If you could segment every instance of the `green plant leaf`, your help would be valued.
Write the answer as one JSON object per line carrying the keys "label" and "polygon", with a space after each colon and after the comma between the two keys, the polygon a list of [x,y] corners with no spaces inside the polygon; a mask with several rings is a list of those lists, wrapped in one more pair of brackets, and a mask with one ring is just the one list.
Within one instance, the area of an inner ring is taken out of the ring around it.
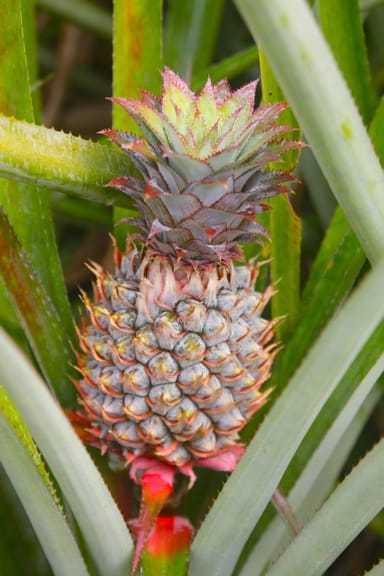
{"label": "green plant leaf", "polygon": [[[114,0],[114,36],[113,69],[113,95],[117,97],[134,98],[139,96],[139,91],[144,89],[159,95],[161,87],[161,78],[160,73],[162,66],[162,0]],[[138,133],[137,125],[120,106],[113,105],[113,124],[115,128],[133,133]]]}
{"label": "green plant leaf", "polygon": [[[347,405],[350,399],[354,396],[359,385],[368,375],[382,355],[382,344],[384,336],[384,323],[380,322],[366,343],[341,380],[336,389],[332,394],[323,409],[314,421],[299,448],[290,463],[280,483],[280,489],[286,494],[291,491],[297,480],[328,432]],[[241,556],[246,557],[256,541],[261,538],[273,516],[269,507],[254,530]]]}
{"label": "green plant leaf", "polygon": [[337,204],[335,198],[313,154],[312,150],[309,147],[302,150],[298,167],[299,179],[304,181],[310,197],[313,206],[318,216],[323,229],[327,229],[334,213]]}
{"label": "green plant leaf", "polygon": [[[300,320],[291,338],[279,356],[272,375],[271,384],[279,390],[291,376],[313,342],[349,292],[365,261],[365,255],[357,238],[339,206],[335,212],[312,268],[311,273],[303,291],[299,313]],[[371,123],[369,133],[376,149],[381,163],[384,164],[384,107],[382,101]]]}
{"label": "green plant leaf", "polygon": [[74,386],[68,386],[68,377],[69,363],[73,362],[74,358],[67,335],[63,328],[62,322],[55,309],[50,298],[35,273],[27,255],[20,244],[4,212],[0,208],[0,272],[8,293],[19,316],[20,321],[24,328],[30,344],[42,372],[61,401],[66,404],[74,400],[75,396]]}
{"label": "green plant leaf", "polygon": [[[351,297],[335,319],[329,323],[279,399],[275,403],[249,446],[245,455],[227,482],[200,529],[192,546],[191,565],[191,576],[205,574],[225,576],[231,574],[238,557],[252,530],[265,508],[292,457],[312,423],[365,343],[384,315],[384,302],[380,296],[384,274],[384,264],[380,263],[368,276]],[[342,348],[334,345],[338,342],[343,342]],[[359,330],[354,330],[358,324]]]}
{"label": "green plant leaf", "polygon": [[[278,283],[278,289],[272,299],[272,314],[273,318],[284,317],[284,321],[279,323],[276,327],[276,333],[279,340],[285,342],[297,322],[300,292],[300,262],[301,240],[301,223],[294,211],[287,196],[272,198],[270,203],[272,210],[269,215],[269,228],[271,236],[270,252],[271,262],[271,273],[273,283]],[[285,98],[265,57],[264,53],[260,50],[260,67],[263,96],[263,103],[267,104],[285,101]],[[282,169],[293,170],[297,161],[298,153],[295,149],[284,156],[284,165],[270,163],[270,169],[280,170]],[[294,128],[298,126],[292,111],[289,109],[284,111],[278,122]]]}
{"label": "green plant leaf", "polygon": [[18,576],[21,574],[28,574],[42,576],[52,576],[52,571],[35,532],[32,527],[29,519],[15,491],[9,478],[1,465],[0,470],[0,528],[2,536],[0,540],[0,567],[1,573],[10,576]]}
{"label": "green plant leaf", "polygon": [[335,559],[384,506],[384,494],[381,480],[384,476],[384,439],[371,450],[334,492],[323,506],[271,568],[268,572],[268,576],[297,576],[300,572],[309,576],[321,576]]}
{"label": "green plant leaf", "polygon": [[318,0],[318,9],[321,26],[326,39],[331,48],[339,67],[342,72],[366,125],[370,123],[377,104],[377,98],[374,92],[370,75],[369,66],[365,45],[362,23],[358,0],[353,0],[346,3],[342,0]]}
{"label": "green plant leaf", "polygon": [[[384,356],[382,355],[351,396],[332,424],[319,445],[312,455],[306,466],[287,497],[290,504],[295,514],[303,523],[309,519],[320,506],[340,473],[345,461],[381,394],[379,386],[374,387],[376,381],[383,371],[384,367]],[[276,517],[262,534],[259,541],[252,549],[239,573],[242,576],[258,576],[264,573],[267,564],[275,559],[283,549],[287,546],[290,536],[280,518]]]}
{"label": "green plant leaf", "polygon": [[[68,333],[72,332],[72,321],[57,250],[50,208],[50,201],[47,191],[33,187],[17,185],[6,181],[0,181],[0,203],[4,208],[43,285],[48,292]],[[37,79],[30,75],[36,73],[36,53],[29,51],[27,58],[25,41],[27,40],[29,50],[34,46],[34,21],[33,4],[20,1],[4,0],[0,4],[0,17],[3,23],[0,39],[0,83],[2,87],[0,95],[0,112],[18,118],[32,122],[35,120],[34,109],[29,85]],[[1,149],[8,143],[1,139]],[[32,148],[30,140],[26,148]]]}
{"label": "green plant leaf", "polygon": [[[339,206],[335,212],[312,268],[310,275],[303,292],[299,312],[299,321],[294,332],[284,348],[279,355],[275,364],[270,383],[274,387],[276,395],[282,389],[293,373],[318,335],[337,309],[352,287],[365,260],[365,255],[357,238]],[[369,129],[369,133],[382,165],[384,162],[384,130],[384,107],[381,101]],[[247,427],[244,437],[248,439],[252,436],[260,421],[258,414]]]}
{"label": "green plant leaf", "polygon": [[[162,0],[115,0],[114,7],[113,77],[113,95],[117,97],[134,98],[138,97],[141,89],[159,95],[161,89],[162,49]],[[123,218],[137,216],[136,210],[114,208],[114,220],[118,225],[115,230],[115,235],[117,243],[121,250],[125,249],[127,235],[136,230],[130,224],[120,224]],[[120,106],[113,105],[113,124],[114,128],[136,134],[140,131],[136,124]],[[133,174],[133,168],[120,174]]]}
{"label": "green plant leaf", "polygon": [[261,0],[256,3],[251,0],[235,0],[237,5],[255,39],[261,43],[276,76],[305,134],[334,193],[371,261],[377,261],[384,253],[384,181],[381,167],[355,105],[328,47],[305,0],[292,0],[288,4],[282,0]]}
{"label": "green plant leaf", "polygon": [[36,0],[37,4],[56,14],[97,34],[102,37],[109,39],[112,37],[112,18],[110,13],[104,9],[86,0]]}
{"label": "green plant leaf", "polygon": [[29,434],[12,404],[6,396],[4,389],[0,386],[0,448],[1,462],[15,489],[28,515],[48,559],[56,576],[88,575],[88,573],[81,554],[61,509],[54,495],[54,490],[39,454]]}
{"label": "green plant leaf", "polygon": [[165,49],[164,60],[167,65],[184,78],[191,78],[193,74],[199,72],[210,64],[215,46],[223,10],[224,0],[198,0],[194,2],[181,2],[177,0],[171,0],[168,4],[168,10],[165,28]]}
{"label": "green plant leaf", "polygon": [[21,182],[34,184],[82,198],[110,205],[117,203],[122,206],[132,206],[131,201],[122,193],[106,186],[110,180],[129,171],[130,164],[127,158],[118,148],[96,143],[68,134],[0,115],[0,176]]}
{"label": "green plant leaf", "polygon": [[378,156],[381,160],[382,165],[384,165],[384,97],[382,97],[375,113],[373,120],[371,124],[370,131],[371,138]]}
{"label": "green plant leaf", "polygon": [[253,46],[224,59],[194,74],[191,81],[191,86],[194,91],[198,91],[202,89],[206,82],[209,76],[214,84],[223,78],[231,79],[245,71],[249,68],[257,63],[259,58],[257,46]]}
{"label": "green plant leaf", "polygon": [[285,382],[289,379],[311,345],[337,309],[350,290],[365,260],[364,254],[356,237],[341,210],[337,210],[332,220],[316,259],[309,279],[302,294],[299,313],[300,320],[292,336],[277,360],[276,377],[273,371],[271,384],[277,386],[281,389]]}
{"label": "green plant leaf", "polygon": [[[54,475],[79,524],[84,539],[101,574],[112,576],[124,576],[128,573],[130,556],[132,551],[132,542],[124,521],[99,473],[81,442],[73,430],[68,420],[39,376],[20,351],[4,332],[0,331],[0,349],[1,353],[0,372],[0,380],[8,392]],[[28,385],[28,395],[24,392]]]}
{"label": "green plant leaf", "polygon": [[60,503],[55,491],[52,481],[46,470],[45,464],[25,424],[22,420],[15,407],[2,385],[0,385],[0,409],[3,416],[11,427],[35,466],[52,499],[58,507],[60,507]]}

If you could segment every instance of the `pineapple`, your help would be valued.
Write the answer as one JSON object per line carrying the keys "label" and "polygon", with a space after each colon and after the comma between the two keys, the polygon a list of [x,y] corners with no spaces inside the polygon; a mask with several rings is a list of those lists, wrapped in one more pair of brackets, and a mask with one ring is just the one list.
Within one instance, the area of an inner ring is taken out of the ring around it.
{"label": "pineapple", "polygon": [[260,240],[267,233],[255,219],[267,206],[265,200],[281,192],[287,192],[293,177],[290,173],[266,170],[266,163],[280,160],[282,152],[301,146],[298,142],[282,138],[289,129],[275,123],[286,105],[280,104],[254,108],[256,82],[251,83],[233,93],[225,80],[213,85],[209,79],[199,95],[195,95],[186,83],[168,68],[163,73],[163,92],[161,100],[143,91],[141,101],[114,98],[138,124],[145,138],[114,130],[104,131],[130,158],[143,177],[121,176],[110,183],[131,197],[140,215],[131,221],[139,231],[129,242],[125,254],[116,249],[116,269],[114,274],[105,273],[98,265],[91,265],[96,277],[93,303],[84,296],[88,317],[78,331],[82,351],[79,355],[80,380],[76,383],[82,406],[73,418],[84,439],[108,453],[114,466],[134,466],[138,461],[161,462],[189,475],[193,465],[210,466],[225,470],[233,469],[242,452],[239,433],[255,411],[266,401],[269,391],[260,389],[269,377],[276,348],[272,341],[274,323],[263,318],[262,313],[272,293],[271,287],[262,293],[254,291],[258,264],[234,265],[242,256],[240,243]]}

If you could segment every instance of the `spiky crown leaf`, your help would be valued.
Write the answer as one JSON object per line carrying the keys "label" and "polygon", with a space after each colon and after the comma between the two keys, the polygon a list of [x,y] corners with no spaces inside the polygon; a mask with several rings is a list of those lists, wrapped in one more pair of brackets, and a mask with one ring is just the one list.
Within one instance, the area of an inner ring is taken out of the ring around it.
{"label": "spiky crown leaf", "polygon": [[138,236],[152,252],[193,264],[229,260],[240,256],[239,243],[257,241],[257,235],[267,235],[262,226],[255,221],[255,216],[268,207],[262,202],[279,193],[289,191],[289,184],[294,179],[290,172],[265,170],[268,163],[280,161],[282,153],[301,146],[298,141],[281,138],[291,128],[276,124],[279,115],[287,106],[283,103],[254,108],[257,82],[253,82],[234,92],[224,79],[214,86],[209,79],[199,95],[195,95],[186,83],[170,70],[163,71],[163,92],[161,100],[143,90],[141,101],[121,98],[112,99],[124,108],[140,127],[146,139],[114,130],[107,130],[103,132],[126,152],[144,177],[144,181],[125,175],[112,181],[111,185],[119,188],[133,199],[140,213],[141,218],[130,220],[144,232]]}

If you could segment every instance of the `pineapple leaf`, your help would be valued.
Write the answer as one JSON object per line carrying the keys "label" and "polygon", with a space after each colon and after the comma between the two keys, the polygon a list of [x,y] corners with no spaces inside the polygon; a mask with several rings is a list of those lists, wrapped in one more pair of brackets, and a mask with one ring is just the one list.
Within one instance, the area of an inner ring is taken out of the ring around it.
{"label": "pineapple leaf", "polygon": [[[68,338],[63,330],[62,323],[48,295],[39,280],[4,213],[0,209],[0,272],[2,276],[8,293],[19,316],[20,321],[24,328],[30,344],[41,370],[61,401],[67,404],[74,399],[73,386],[68,386],[67,375],[69,362],[73,360],[73,355]],[[46,346],[48,341],[51,346]]]}
{"label": "pineapple leaf", "polygon": [[319,18],[322,30],[355,100],[365,124],[369,124],[371,120],[377,104],[377,98],[372,85],[366,48],[365,46],[363,26],[358,0],[352,0],[347,4],[340,0],[319,0],[318,5]]}
{"label": "pineapple leaf", "polygon": [[165,25],[165,63],[183,77],[187,77],[194,73],[198,73],[202,68],[206,68],[210,63],[214,53],[215,43],[217,38],[224,5],[224,0],[201,0],[197,3],[185,3],[178,0],[170,0]]}
{"label": "pineapple leaf", "polygon": [[[297,322],[299,309],[300,291],[301,221],[294,211],[290,202],[290,198],[284,196],[274,198],[271,202],[272,210],[269,214],[269,229],[271,236],[270,252],[271,256],[271,269],[272,281],[278,284],[278,289],[272,299],[272,317],[284,317],[284,321],[276,325],[276,336],[284,343],[288,340]],[[265,56],[263,51],[260,51],[260,65],[264,105],[284,101],[285,98]],[[278,119],[279,123],[287,124],[293,128],[299,126],[290,108],[283,111],[282,117]],[[298,151],[294,149],[285,154],[283,168],[288,169],[293,169],[297,161]],[[269,168],[273,170],[281,168],[281,163],[270,162]],[[276,365],[274,371],[276,378],[280,380],[277,374],[280,365]],[[273,106],[269,108],[273,114]]]}
{"label": "pineapple leaf", "polygon": [[[381,440],[364,458],[338,487],[319,511],[305,527],[295,540],[278,559],[268,572],[268,576],[296,576],[299,572],[304,573],[308,576],[321,576],[324,572],[345,548],[374,517],[384,506],[384,495],[380,479],[384,474],[384,440]],[[363,501],[365,506],[360,506]]]}
{"label": "pineapple leaf", "polygon": [[36,4],[45,8],[49,11],[62,17],[67,20],[96,33],[100,36],[109,39],[112,35],[112,19],[108,11],[86,0],[37,0]]}
{"label": "pineapple leaf", "polygon": [[[313,342],[332,316],[350,290],[364,262],[364,254],[355,235],[341,210],[336,210],[334,217],[329,227],[312,269],[310,277],[304,289],[300,303],[299,314],[300,320],[286,346],[277,359],[276,370],[272,375],[272,383],[281,389],[291,376]],[[328,297],[332,292],[332,300]]]}
{"label": "pineapple leaf", "polygon": [[[384,364],[384,358],[382,354],[376,363],[362,380],[357,388],[348,399],[345,405],[337,416],[308,462],[288,495],[289,502],[298,518],[304,522],[314,514],[332,488],[340,473],[348,455],[353,447],[363,427],[381,395],[380,387],[374,384],[383,372]],[[266,565],[275,559],[287,545],[289,538],[289,534],[279,518],[275,518],[268,528],[263,531],[257,544],[252,549],[240,571],[240,576],[258,576],[264,573]]]}
{"label": "pineapple leaf", "polygon": [[[277,360],[276,369],[272,376],[272,384],[283,386],[288,380],[316,337],[351,289],[364,262],[365,256],[360,244],[341,209],[337,208],[318,253],[302,295],[299,312],[300,320],[291,338]],[[380,104],[369,129],[369,133],[379,156],[380,162],[384,164],[384,148],[381,144],[383,140],[382,122],[384,107]],[[328,297],[332,292],[332,300]]]}
{"label": "pineapple leaf", "polygon": [[196,158],[192,158],[186,155],[169,153],[168,156],[170,165],[175,171],[180,173],[184,175],[188,181],[201,180],[207,177],[212,174],[212,169],[209,164],[203,161]]}
{"label": "pineapple leaf", "polygon": [[293,0],[288,4],[282,0],[261,0],[255,3],[250,0],[234,0],[256,40],[262,44],[269,61],[286,96],[338,200],[371,261],[377,261],[384,253],[384,183],[382,170],[357,109],[307,3],[303,0]]}
{"label": "pineapple leaf", "polygon": [[[231,574],[238,557],[250,534],[265,508],[291,459],[312,423],[369,337],[384,315],[384,302],[381,297],[384,264],[380,262],[355,292],[336,318],[326,328],[279,399],[275,403],[249,446],[245,455],[223,489],[200,529],[192,546],[191,575],[206,573],[224,576]],[[343,348],[336,347],[335,342],[343,342]],[[231,529],[232,525],[237,527],[236,532]],[[359,331],[354,329],[359,324]]]}
{"label": "pineapple leaf", "polygon": [[[380,365],[382,350],[382,344],[384,336],[384,322],[381,322],[372,334],[342,379],[335,391],[331,396],[311,427],[285,472],[280,484],[283,493],[288,494],[292,489],[299,475],[308,464],[313,455],[318,448],[324,437],[332,427],[333,423],[347,406],[350,398],[354,396],[357,388],[361,382],[375,373],[375,364]],[[253,533],[247,545],[248,550],[252,548],[252,544],[260,537],[271,518],[270,511],[266,511],[263,518],[259,523]],[[361,384],[361,388],[364,389],[365,384]]]}
{"label": "pineapple leaf", "polygon": [[[70,331],[72,325],[68,301],[62,277],[61,268],[55,242],[53,226],[50,209],[50,200],[47,191],[29,186],[22,186],[14,182],[0,180],[0,204],[7,213],[43,285],[50,295],[66,328]],[[31,94],[30,85],[36,80],[37,70],[33,5],[18,0],[14,2],[6,0],[0,4],[0,18],[8,23],[3,28],[0,40],[0,83],[2,87],[0,97],[0,113],[33,122],[39,115],[37,103]],[[1,156],[5,155],[4,146],[7,142],[0,128],[1,138]],[[30,149],[33,145],[30,140],[26,146]],[[11,146],[15,145],[12,139]]]}
{"label": "pineapple leaf", "polygon": [[[61,409],[48,390],[45,384],[21,352],[4,332],[0,332],[0,349],[7,360],[0,363],[0,379],[13,401],[18,411],[28,427],[71,508],[81,529],[84,539],[101,574],[107,574],[111,576],[122,576],[128,573],[130,555],[132,551],[132,542],[124,521],[98,471]],[[28,384],[28,395],[24,392]],[[40,425],[44,417],[44,426]]]}
{"label": "pineapple leaf", "polygon": [[0,152],[0,176],[12,180],[42,186],[52,190],[58,191],[109,205],[116,203],[122,206],[129,206],[130,202],[125,195],[105,187],[106,183],[118,175],[128,172],[130,164],[127,158],[117,148],[111,149],[107,146],[102,145],[68,134],[0,115],[0,134],[2,145]]}
{"label": "pineapple leaf", "polygon": [[[0,391],[0,448],[1,462],[15,489],[30,519],[55,574],[59,576],[69,576],[75,574],[86,576],[88,572],[74,537],[70,531],[62,510],[58,505],[51,482],[48,477],[43,463],[29,434],[10,400],[1,386]],[[1,347],[2,364],[8,363],[10,359],[7,348]],[[7,376],[1,373],[1,382],[7,385]]]}
{"label": "pineapple leaf", "polygon": [[191,85],[194,90],[200,90],[204,85],[209,76],[214,83],[226,77],[229,80],[257,63],[258,59],[258,50],[256,46],[253,46],[239,52],[232,56],[225,58],[219,62],[212,65],[200,72],[194,74],[191,81]]}
{"label": "pineapple leaf", "polygon": [[48,473],[44,462],[29,432],[4,388],[0,385],[0,409],[6,419],[26,451],[29,455],[40,475],[46,487],[53,500],[59,508],[61,506],[51,479]]}
{"label": "pineapple leaf", "polygon": [[[162,68],[162,0],[132,0],[128,2],[120,0],[114,3],[113,19],[114,23],[113,48],[113,97],[136,98],[141,91],[148,106],[156,109],[154,98],[142,91],[147,90],[159,96],[161,79],[158,71]],[[144,122],[138,122],[128,116],[120,106],[113,106],[113,127],[119,129],[134,133],[142,132],[145,137],[149,135]],[[115,234],[118,246],[122,249],[125,247],[127,234],[134,232],[129,224],[116,227]],[[132,211],[123,210],[116,206],[114,210],[114,220],[117,224],[123,219],[132,215]],[[120,174],[133,174],[129,168],[120,172]]]}

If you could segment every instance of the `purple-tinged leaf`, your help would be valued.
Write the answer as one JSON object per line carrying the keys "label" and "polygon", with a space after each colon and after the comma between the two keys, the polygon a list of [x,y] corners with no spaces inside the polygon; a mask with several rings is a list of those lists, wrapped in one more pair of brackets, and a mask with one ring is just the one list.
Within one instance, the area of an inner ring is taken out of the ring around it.
{"label": "purple-tinged leaf", "polygon": [[212,174],[212,170],[210,166],[207,162],[188,156],[180,154],[173,154],[168,151],[167,155],[169,163],[173,170],[180,173],[184,175],[188,181],[200,180],[205,178]]}
{"label": "purple-tinged leaf", "polygon": [[199,199],[203,206],[211,206],[222,200],[224,196],[232,193],[233,189],[233,178],[229,178],[225,180],[213,182],[209,181],[197,182],[192,184],[185,190],[185,194],[189,194]]}
{"label": "purple-tinged leaf", "polygon": [[167,209],[171,215],[173,219],[176,224],[188,218],[202,207],[201,203],[198,199],[193,196],[187,195],[180,195],[176,196],[168,195],[162,197],[161,201]]}

